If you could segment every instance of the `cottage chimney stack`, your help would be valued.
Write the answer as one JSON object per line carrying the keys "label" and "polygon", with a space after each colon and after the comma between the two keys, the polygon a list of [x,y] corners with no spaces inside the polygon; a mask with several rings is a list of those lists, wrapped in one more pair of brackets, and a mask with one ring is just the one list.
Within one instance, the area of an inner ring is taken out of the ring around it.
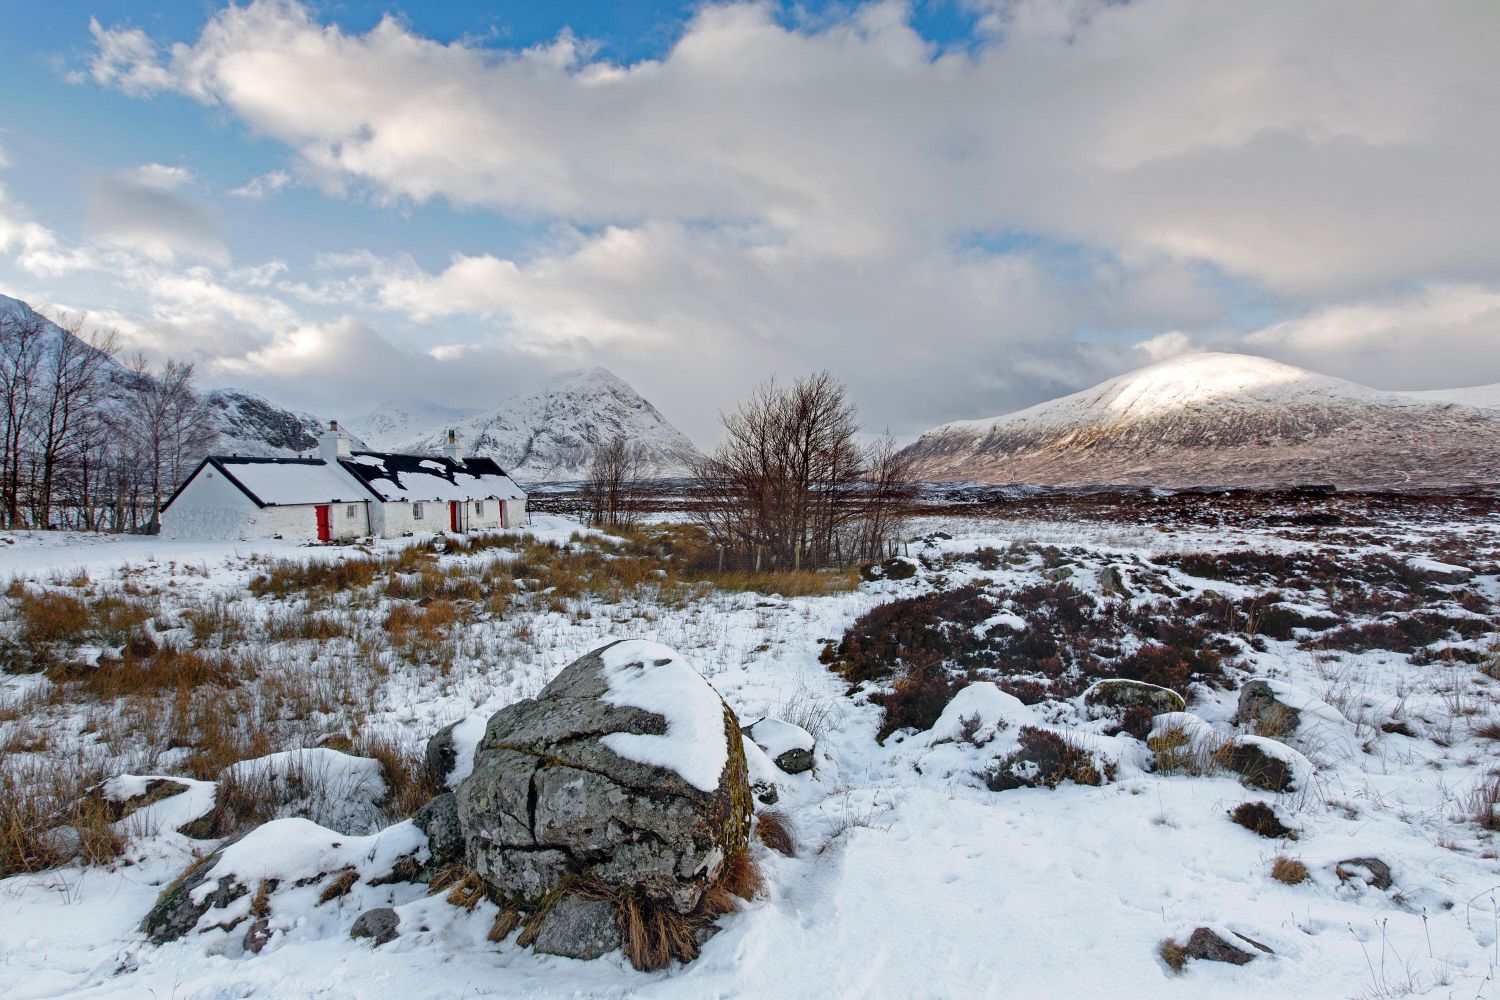
{"label": "cottage chimney stack", "polygon": [[456,430],[450,428],[447,433],[447,438],[443,448],[443,456],[447,459],[457,463],[463,462],[464,457],[462,449],[458,442]]}
{"label": "cottage chimney stack", "polygon": [[320,436],[319,443],[320,456],[324,462],[333,463],[341,459],[346,459],[351,455],[350,438],[341,431],[336,419],[329,422],[329,428]]}

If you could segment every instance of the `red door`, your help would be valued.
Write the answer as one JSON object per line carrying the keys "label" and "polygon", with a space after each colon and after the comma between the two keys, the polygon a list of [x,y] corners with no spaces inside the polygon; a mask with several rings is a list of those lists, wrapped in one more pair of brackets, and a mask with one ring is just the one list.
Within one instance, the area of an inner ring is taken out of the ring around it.
{"label": "red door", "polygon": [[330,505],[324,504],[316,506],[316,513],[317,533],[318,541],[331,541]]}
{"label": "red door", "polygon": [[460,501],[450,501],[450,527],[452,531],[456,533],[460,531]]}

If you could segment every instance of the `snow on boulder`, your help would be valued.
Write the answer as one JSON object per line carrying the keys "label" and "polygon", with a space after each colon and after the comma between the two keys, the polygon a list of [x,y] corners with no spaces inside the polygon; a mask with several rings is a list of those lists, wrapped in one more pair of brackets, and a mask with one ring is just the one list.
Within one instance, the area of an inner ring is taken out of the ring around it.
{"label": "snow on boulder", "polygon": [[779,769],[790,774],[802,773],[812,769],[814,761],[815,738],[803,728],[779,719],[765,717],[742,730],[771,759]]}
{"label": "snow on boulder", "polygon": [[311,941],[345,933],[361,910],[410,902],[425,896],[426,887],[410,882],[402,873],[414,867],[424,851],[424,837],[409,821],[368,836],[349,836],[298,817],[268,822],[195,863],[183,876],[165,889],[140,927],[152,943],[163,944],[196,932],[204,937],[207,950],[232,956],[263,951],[290,936]]}
{"label": "snow on boulder", "polygon": [[[654,642],[631,640],[602,646],[565,667],[536,697],[507,706],[492,717],[475,752],[473,771],[454,792],[469,865],[503,901],[529,915],[523,942],[575,957],[591,955],[608,928],[580,926],[580,921],[614,913],[614,907],[569,906],[557,912],[557,926],[550,929],[553,910],[563,898],[583,894],[612,903],[628,896],[632,907],[644,904],[668,924],[702,929],[715,914],[704,912],[706,892],[735,867],[726,863],[746,851],[752,800],[742,734],[733,712],[685,658]],[[690,932],[673,937],[673,954],[685,961],[697,953]]]}
{"label": "snow on boulder", "polygon": [[1223,765],[1240,774],[1244,783],[1273,792],[1284,792],[1306,788],[1315,768],[1305,756],[1285,744],[1265,737],[1243,734],[1233,738],[1219,751],[1217,758]]}
{"label": "snow on boulder", "polygon": [[1248,726],[1258,735],[1275,737],[1291,735],[1306,727],[1321,725],[1343,731],[1350,723],[1337,709],[1303,690],[1279,680],[1258,679],[1245,682],[1239,693],[1235,720],[1238,724]]}
{"label": "snow on boulder", "polygon": [[106,805],[113,819],[115,832],[127,837],[138,834],[151,835],[166,831],[187,832],[195,822],[211,812],[215,806],[216,785],[212,782],[172,776],[120,775],[107,780],[98,787],[97,793]]}
{"label": "snow on boulder", "polygon": [[779,800],[779,781],[785,774],[767,754],[764,750],[747,735],[742,735],[742,744],[746,762],[748,780],[752,791],[757,800],[766,805],[773,805]]}
{"label": "snow on boulder", "polygon": [[380,762],[372,758],[352,756],[327,747],[285,751],[237,763],[226,769],[221,780],[249,788],[255,797],[276,803],[273,813],[276,817],[303,817],[342,833],[367,833],[379,828],[385,818],[381,804],[388,793]]}
{"label": "snow on boulder", "polygon": [[437,788],[454,788],[472,771],[474,751],[484,733],[487,717],[482,715],[472,715],[443,727],[430,739],[427,745],[424,764],[427,778]]}

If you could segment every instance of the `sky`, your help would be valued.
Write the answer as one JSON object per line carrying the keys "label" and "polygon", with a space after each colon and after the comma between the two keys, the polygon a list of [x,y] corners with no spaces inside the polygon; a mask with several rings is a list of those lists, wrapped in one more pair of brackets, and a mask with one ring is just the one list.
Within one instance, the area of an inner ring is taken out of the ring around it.
{"label": "sky", "polygon": [[702,446],[717,440],[717,416],[761,380],[827,369],[847,383],[867,428],[909,437],[940,422],[1004,414],[1181,352],[1221,350],[1258,354],[1390,390],[1500,383],[1500,5],[1490,1],[916,0],[910,3],[410,3],[179,0],[168,3],[0,1],[0,291],[114,332],[125,354],[195,359],[204,385],[248,387],[286,405],[351,420],[389,399],[484,408],[554,372],[602,364],[629,381]]}

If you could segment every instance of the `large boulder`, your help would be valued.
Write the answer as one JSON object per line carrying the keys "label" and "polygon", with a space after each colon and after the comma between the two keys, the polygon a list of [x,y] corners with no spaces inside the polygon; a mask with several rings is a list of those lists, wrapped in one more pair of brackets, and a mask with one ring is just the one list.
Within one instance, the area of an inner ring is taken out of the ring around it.
{"label": "large boulder", "polygon": [[1105,679],[1097,682],[1084,692],[1083,701],[1088,707],[1123,711],[1137,708],[1146,709],[1153,716],[1169,713],[1186,711],[1186,703],[1182,695],[1171,689],[1131,679]]}
{"label": "large boulder", "polygon": [[[745,853],[753,810],[739,721],[711,686],[680,655],[654,642],[631,640],[602,646],[566,667],[535,699],[525,699],[493,715],[475,752],[473,771],[454,791],[468,864],[505,903],[529,913],[551,948],[568,939],[585,942],[579,954],[594,952],[606,935],[597,907],[573,907],[556,917],[570,932],[552,934],[550,910],[569,895],[629,894],[684,917],[701,913],[700,903],[731,857]],[[586,934],[576,926],[590,921],[595,925]]]}

